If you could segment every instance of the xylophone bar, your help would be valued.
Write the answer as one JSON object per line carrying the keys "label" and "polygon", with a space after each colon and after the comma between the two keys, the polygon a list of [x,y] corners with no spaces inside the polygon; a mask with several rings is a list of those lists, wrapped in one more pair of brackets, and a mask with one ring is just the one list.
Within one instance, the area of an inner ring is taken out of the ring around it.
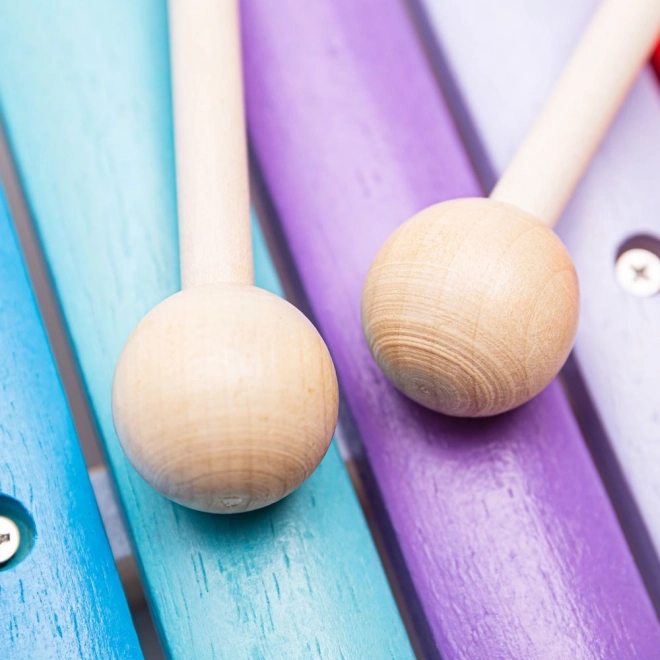
{"label": "xylophone bar", "polygon": [[[574,355],[606,437],[593,442],[592,451],[602,466],[656,603],[660,605],[660,442],[660,398],[658,394],[660,298],[635,298],[621,288],[614,277],[614,263],[620,246],[633,235],[660,235],[660,190],[656,175],[660,161],[660,89],[650,69],[642,74],[557,228],[576,264],[582,292],[582,313]],[[425,7],[459,91],[486,156],[498,173],[502,171],[544,100],[597,4],[594,0],[539,1],[533,4],[509,0],[494,5],[486,0],[474,0],[469,4],[481,20],[474,20],[458,0],[425,0]],[[616,473],[623,471],[624,484]]]}
{"label": "xylophone bar", "polygon": [[[186,659],[298,656],[309,658],[412,657],[410,646],[350,481],[334,444],[317,472],[300,490],[279,504],[245,516],[215,516],[184,509],[152,491],[127,463],[115,437],[110,411],[110,387],[117,358],[129,332],[147,311],[178,288],[178,270],[166,13],[165,2],[62,0],[33,0],[24,2],[0,1],[0,95],[14,153],[94,410],[133,541],[148,600],[167,656]],[[255,225],[257,285],[280,289]]]}
{"label": "xylophone bar", "polygon": [[0,457],[0,515],[9,517],[19,527],[22,543],[16,555],[0,567],[0,600],[3,612],[0,656],[7,658],[57,657],[75,659],[97,658],[136,659],[142,657],[137,638],[97,507],[62,389],[10,220],[4,197],[0,191],[0,372],[2,376],[2,394],[0,398],[0,435],[5,449]]}
{"label": "xylophone bar", "polygon": [[362,336],[359,317],[361,284],[378,247],[398,224],[428,204],[456,196],[479,195],[479,188],[402,3],[342,0],[324,2],[251,0],[242,4],[248,117],[253,149],[310,304],[335,359],[339,377],[416,590],[442,657],[651,657],[660,646],[658,623],[614,514],[567,403],[557,383],[521,410],[489,420],[471,421],[442,418],[414,406],[389,386],[371,359]]}

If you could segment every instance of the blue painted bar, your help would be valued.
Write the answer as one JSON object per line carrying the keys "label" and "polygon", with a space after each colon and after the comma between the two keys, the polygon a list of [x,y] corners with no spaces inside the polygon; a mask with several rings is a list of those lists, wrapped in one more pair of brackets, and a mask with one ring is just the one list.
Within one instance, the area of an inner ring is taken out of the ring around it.
{"label": "blue painted bar", "polygon": [[0,658],[128,659],[142,657],[120,581],[96,504],[84,461],[16,240],[4,199],[0,196],[0,451],[0,515],[8,516],[18,524],[27,554],[20,548],[15,558],[0,567]]}
{"label": "blue painted bar", "polygon": [[[191,511],[169,502],[149,488],[126,462],[114,433],[110,408],[111,381],[116,360],[131,329],[148,310],[178,288],[174,172],[165,2],[126,0],[29,0],[25,2],[0,1],[0,92],[11,142],[56,285],[134,543],[150,605],[165,650],[172,658],[254,658],[271,657],[404,659],[412,657],[410,646],[350,481],[334,445],[313,477],[298,491],[273,507],[246,515],[223,517]],[[258,285],[279,290],[256,227]]]}

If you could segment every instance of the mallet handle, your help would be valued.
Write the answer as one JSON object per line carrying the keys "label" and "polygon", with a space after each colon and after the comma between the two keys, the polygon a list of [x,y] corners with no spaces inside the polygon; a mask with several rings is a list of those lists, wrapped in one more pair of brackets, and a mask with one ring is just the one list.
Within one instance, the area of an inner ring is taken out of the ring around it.
{"label": "mallet handle", "polygon": [[253,283],[246,137],[244,113],[238,6],[237,0],[169,0],[169,18],[175,135],[181,278],[183,288],[213,282]]}
{"label": "mallet handle", "polygon": [[594,153],[623,102],[639,71],[649,56],[660,31],[660,0],[605,0],[596,13],[534,125],[490,196],[494,199],[511,203],[531,213],[551,227],[556,223]]}

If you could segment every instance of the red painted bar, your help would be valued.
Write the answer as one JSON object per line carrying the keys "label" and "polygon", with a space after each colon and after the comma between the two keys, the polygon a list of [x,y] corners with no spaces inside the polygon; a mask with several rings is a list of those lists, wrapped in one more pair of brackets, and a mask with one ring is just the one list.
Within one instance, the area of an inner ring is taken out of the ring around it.
{"label": "red painted bar", "polygon": [[660,628],[612,510],[567,403],[557,383],[518,411],[487,420],[454,420],[422,410],[394,391],[377,369],[362,338],[359,307],[362,282],[373,256],[391,231],[413,213],[430,204],[452,197],[481,194],[404,7],[398,2],[338,0],[246,0],[242,3],[248,119],[253,148],[303,287],[336,362],[340,380],[433,638],[442,658],[514,658],[653,657],[660,645]]}

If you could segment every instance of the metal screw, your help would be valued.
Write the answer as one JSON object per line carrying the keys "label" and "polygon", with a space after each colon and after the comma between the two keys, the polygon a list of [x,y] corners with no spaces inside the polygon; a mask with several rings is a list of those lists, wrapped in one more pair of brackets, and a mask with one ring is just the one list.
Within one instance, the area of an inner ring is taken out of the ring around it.
{"label": "metal screw", "polygon": [[653,252],[642,248],[635,248],[624,251],[618,258],[615,267],[616,278],[621,286],[630,293],[639,297],[650,297],[660,292],[660,257]]}
{"label": "metal screw", "polygon": [[4,564],[14,557],[20,545],[20,533],[18,528],[12,520],[0,515],[0,565]]}

